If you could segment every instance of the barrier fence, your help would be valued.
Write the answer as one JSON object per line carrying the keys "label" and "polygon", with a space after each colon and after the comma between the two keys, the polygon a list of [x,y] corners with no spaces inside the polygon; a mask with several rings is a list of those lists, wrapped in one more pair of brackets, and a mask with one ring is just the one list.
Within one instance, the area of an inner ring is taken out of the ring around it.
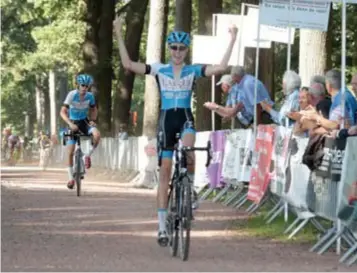
{"label": "barrier fence", "polygon": [[[207,199],[215,191],[213,202],[223,202],[223,204],[239,208],[248,203],[247,213],[251,214],[257,211],[268,202],[273,203],[273,207],[267,214],[265,223],[269,224],[284,212],[286,222],[290,216],[295,218],[284,232],[292,238],[310,222],[323,234],[310,250],[322,254],[336,244],[338,255],[340,242],[345,250],[339,261],[350,265],[357,262],[357,202],[352,205],[347,201],[354,195],[356,199],[357,190],[353,190],[357,185],[357,137],[350,137],[344,140],[326,138],[319,153],[306,154],[306,148],[311,149],[309,139],[292,135],[291,130],[284,127],[272,125],[259,125],[256,139],[251,129],[226,130],[210,132],[197,132],[196,146],[205,146],[209,138],[212,143],[212,160],[210,166],[206,169],[204,165],[206,155],[202,153],[196,153],[195,180],[195,186],[199,192],[202,200]],[[92,162],[95,166],[113,170],[130,170],[138,172],[138,176],[134,180],[140,179],[150,183],[157,183],[157,170],[156,139],[149,140],[145,137],[133,137],[126,140],[111,138],[104,138],[93,155]],[[53,159],[55,163],[63,162],[65,155],[65,150],[63,146],[56,146]],[[303,162],[303,158],[312,162],[317,167],[311,171]],[[90,141],[82,141],[83,150],[89,149]]]}

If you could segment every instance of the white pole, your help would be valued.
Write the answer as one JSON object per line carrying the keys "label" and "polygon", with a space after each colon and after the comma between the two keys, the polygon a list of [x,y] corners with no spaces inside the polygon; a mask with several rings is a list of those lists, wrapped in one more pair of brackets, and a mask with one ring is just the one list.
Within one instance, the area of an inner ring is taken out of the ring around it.
{"label": "white pole", "polygon": [[[290,70],[291,68],[291,42],[290,44],[291,36],[291,16],[292,4],[292,0],[290,0],[289,5],[289,10],[288,29],[288,38],[287,57],[287,65],[286,70]],[[287,222],[288,222],[288,203],[289,202],[285,201],[284,206],[284,221]],[[285,124],[287,128],[289,123],[288,118],[287,117],[286,119],[285,117]]]}
{"label": "white pole", "polygon": [[258,86],[259,66],[259,56],[260,36],[260,5],[258,11],[257,38],[256,51],[255,70],[255,79],[256,77],[254,88],[254,129],[253,127],[254,138],[256,138],[257,134],[257,90]]}
{"label": "white pole", "polygon": [[[243,31],[244,27],[244,17],[246,4],[244,3],[242,3],[241,6],[241,14],[239,31],[238,50],[238,64],[239,66],[240,61],[242,46]],[[234,127],[236,116],[231,119],[231,128],[233,131]],[[243,62],[244,64],[244,59]]]}
{"label": "white pole", "polygon": [[287,57],[287,70],[290,70],[291,66],[291,42],[290,44],[291,36],[291,14],[292,4],[292,0],[290,0],[289,7],[289,12],[288,29],[288,40]]}
{"label": "white pole", "polygon": [[[345,118],[345,80],[346,58],[346,0],[342,0],[342,16],[341,37],[342,41],[341,50],[341,89],[342,97],[341,101],[342,115],[343,125],[342,123],[341,128],[344,128]],[[340,256],[341,250],[341,238],[338,238],[336,245],[336,254]],[[337,221],[337,230],[338,234],[340,232],[342,228],[341,222],[338,218]],[[342,197],[342,188],[341,186],[338,192],[338,204],[339,204]]]}
{"label": "white pole", "polygon": [[[215,100],[215,77],[216,76],[212,75],[211,80],[211,101],[214,102]],[[212,23],[212,35],[215,36],[216,36],[216,14],[213,14]],[[212,131],[215,131],[215,111],[211,111],[211,117]]]}

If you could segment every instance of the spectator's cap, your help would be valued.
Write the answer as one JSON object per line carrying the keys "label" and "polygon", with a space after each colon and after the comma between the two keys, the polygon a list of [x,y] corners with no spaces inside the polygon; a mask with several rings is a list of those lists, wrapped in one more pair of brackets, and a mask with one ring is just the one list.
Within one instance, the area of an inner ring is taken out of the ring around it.
{"label": "spectator's cap", "polygon": [[223,75],[220,80],[221,81],[217,82],[216,86],[217,84],[217,86],[220,85],[224,83],[231,86],[233,82],[232,79],[231,75],[227,74],[225,75]]}

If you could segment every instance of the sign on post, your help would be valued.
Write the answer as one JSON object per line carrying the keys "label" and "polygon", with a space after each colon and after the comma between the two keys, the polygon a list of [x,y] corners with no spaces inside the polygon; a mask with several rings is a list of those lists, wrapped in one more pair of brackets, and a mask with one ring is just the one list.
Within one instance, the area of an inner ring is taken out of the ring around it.
{"label": "sign on post", "polygon": [[[229,44],[229,39],[223,37],[211,36],[198,35],[194,35],[193,38],[192,55],[192,59],[193,63],[206,64],[220,64]],[[231,57],[228,64],[232,66],[238,65],[243,65],[244,55],[244,50],[241,51],[241,55],[238,63],[238,45],[237,47],[238,42],[236,41],[235,45],[232,52]]]}
{"label": "sign on post", "polygon": [[[322,31],[327,31],[330,8],[330,2],[325,2],[313,0],[295,0],[291,1],[285,0],[262,0],[260,7],[260,20],[261,24],[278,26],[283,27],[290,26],[295,28],[310,29],[314,29]],[[291,9],[289,8],[291,3]]]}
{"label": "sign on post", "polygon": [[[261,24],[260,27],[260,40],[267,40],[280,43],[289,44],[287,43],[294,44],[295,30],[294,28],[291,28],[290,42],[289,40],[289,29],[286,27],[280,27]],[[257,37],[257,28],[259,13],[259,9],[257,5],[257,8],[252,7],[248,7],[248,12],[246,18],[245,24],[247,27],[247,34],[253,37]],[[254,27],[250,29],[250,25],[254,25]]]}

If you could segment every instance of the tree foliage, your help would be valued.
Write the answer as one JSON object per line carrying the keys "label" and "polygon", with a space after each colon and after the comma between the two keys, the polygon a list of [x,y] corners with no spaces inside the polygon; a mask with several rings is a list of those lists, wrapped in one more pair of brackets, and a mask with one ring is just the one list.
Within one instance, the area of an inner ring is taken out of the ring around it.
{"label": "tree foliage", "polygon": [[[1,120],[3,125],[13,125],[22,133],[24,125],[24,111],[30,112],[32,116],[36,117],[35,108],[35,96],[36,78],[40,80],[44,91],[47,87],[47,76],[50,69],[67,76],[68,88],[73,87],[73,74],[84,68],[83,51],[83,46],[88,28],[86,0],[1,0],[1,7],[2,14],[1,19],[2,32],[1,49],[2,54],[1,103]],[[347,4],[347,11],[347,81],[349,81],[351,74],[357,70],[357,16],[357,5]],[[339,68],[341,64],[341,4],[333,4],[331,19],[331,34],[326,38],[331,40],[331,48],[327,66]],[[138,121],[141,128],[143,117],[145,77],[135,77],[132,95],[131,111],[139,112]],[[276,44],[274,50],[274,70],[275,90],[280,91],[281,78],[286,66],[286,45]],[[106,61],[111,61],[113,76],[111,95],[115,95],[119,86],[123,83],[118,76],[120,72],[120,63],[115,40],[114,43],[114,51],[107,56],[113,56]],[[146,62],[147,40],[149,17],[147,11],[138,54],[140,62]],[[191,35],[197,34],[199,25],[199,0],[192,0]],[[238,14],[241,1],[233,0],[222,0],[222,13]],[[292,56],[291,67],[298,71],[299,55],[299,31],[297,31],[295,42],[292,48]],[[170,0],[167,31],[173,30],[175,26],[176,8],[176,0]],[[130,5],[130,1],[116,1],[118,9],[127,4]],[[276,100],[280,99],[280,92],[276,92]],[[196,120],[201,123],[201,118]],[[202,101],[201,97],[196,100]],[[140,130],[136,133],[141,134]],[[184,24],[188,22],[180,22]]]}

